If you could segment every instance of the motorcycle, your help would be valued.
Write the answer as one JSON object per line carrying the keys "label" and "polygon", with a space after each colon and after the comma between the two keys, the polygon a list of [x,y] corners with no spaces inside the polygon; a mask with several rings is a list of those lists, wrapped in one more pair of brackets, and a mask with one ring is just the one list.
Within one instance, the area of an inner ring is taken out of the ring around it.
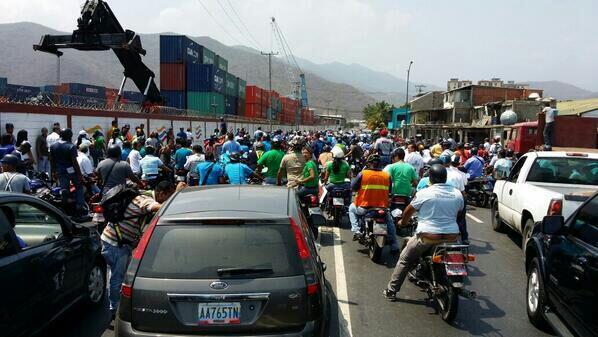
{"label": "motorcycle", "polygon": [[469,246],[455,243],[443,243],[435,246],[426,254],[421,257],[416,268],[409,273],[409,280],[419,287],[426,291],[429,298],[433,301],[437,311],[445,322],[451,323],[457,314],[459,303],[459,296],[471,299],[477,298],[477,292],[469,290],[464,287],[468,274],[467,267],[467,263],[475,261],[475,256],[468,253]]}
{"label": "motorcycle", "polygon": [[369,257],[374,263],[379,263],[384,246],[388,244],[388,231],[386,219],[388,210],[383,208],[372,208],[367,210],[364,216],[359,219],[360,230],[361,234],[359,238],[359,243],[367,247]]}
{"label": "motorcycle", "polygon": [[32,194],[37,195],[45,191],[49,191],[52,187],[51,186],[51,181],[48,176],[45,172],[39,172],[35,171],[30,173],[32,178],[30,181],[30,189]]}
{"label": "motorcycle", "polygon": [[352,176],[355,177],[363,170],[364,166],[364,164],[363,159],[359,158],[359,159],[354,160],[352,164],[351,163]]}
{"label": "motorcycle", "polygon": [[343,217],[347,212],[348,207],[346,202],[348,191],[344,188],[333,187],[332,190],[327,192],[326,201],[325,208],[328,214],[332,219],[332,226],[336,227],[340,227]]}
{"label": "motorcycle", "polygon": [[325,224],[325,220],[321,213],[321,209],[319,204],[318,195],[308,194],[300,201],[302,210],[307,219],[308,224],[313,232],[315,238],[317,239],[318,235],[318,231],[317,228],[319,224],[320,226],[323,218],[323,224]]}
{"label": "motorcycle", "polygon": [[466,201],[471,204],[474,204],[478,207],[487,207],[490,203],[493,193],[493,185],[484,178],[477,178],[468,182],[466,189]]}
{"label": "motorcycle", "polygon": [[397,235],[403,237],[407,237],[412,236],[415,228],[414,228],[417,224],[417,218],[413,216],[410,221],[408,226],[400,226],[401,221],[403,212],[410,202],[409,197],[400,195],[392,195],[390,199],[390,209],[393,222],[398,228]]}

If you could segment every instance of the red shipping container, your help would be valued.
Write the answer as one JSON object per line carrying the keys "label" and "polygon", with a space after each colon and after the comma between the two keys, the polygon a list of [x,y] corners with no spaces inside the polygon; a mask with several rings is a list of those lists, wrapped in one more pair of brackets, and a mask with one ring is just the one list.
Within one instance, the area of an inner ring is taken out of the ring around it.
{"label": "red shipping container", "polygon": [[262,108],[261,104],[258,104],[246,103],[245,108],[245,112],[244,116],[250,118],[261,118]]}
{"label": "red shipping container", "polygon": [[186,89],[186,71],[185,64],[178,64],[160,63],[160,90],[185,91]]}
{"label": "red shipping container", "polygon": [[271,105],[271,95],[270,91],[266,90],[263,90],[262,95],[262,104],[268,107]]}
{"label": "red shipping container", "polygon": [[262,104],[262,89],[256,86],[246,86],[246,100],[247,104]]}

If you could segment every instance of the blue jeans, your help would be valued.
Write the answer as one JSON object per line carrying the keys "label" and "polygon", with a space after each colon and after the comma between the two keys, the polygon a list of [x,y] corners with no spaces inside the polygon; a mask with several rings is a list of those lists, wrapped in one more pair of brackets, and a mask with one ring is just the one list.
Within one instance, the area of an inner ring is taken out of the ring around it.
{"label": "blue jeans", "polygon": [[61,190],[61,192],[66,191],[66,193],[70,193],[70,184],[71,180],[75,188],[75,195],[77,206],[76,204],[77,211],[82,212],[87,210],[87,208],[84,196],[84,190],[82,184],[79,180],[78,176],[75,174],[59,174],[58,177],[59,183]]}
{"label": "blue jeans", "polygon": [[37,165],[37,170],[40,172],[44,172],[48,174],[50,173],[50,168],[48,156],[41,156],[38,158]]}
{"label": "blue jeans", "polygon": [[[361,230],[359,226],[358,219],[366,214],[367,210],[366,208],[358,207],[353,203],[349,207],[349,217],[351,224],[351,229],[352,233],[360,233]],[[391,244],[391,249],[395,250],[399,248],[397,242],[395,225],[391,216],[390,212],[387,212],[386,222],[387,226],[387,236]]]}
{"label": "blue jeans", "polygon": [[127,246],[118,247],[102,241],[102,251],[101,253],[110,269],[110,275],[108,293],[111,311],[116,311],[120,300],[120,292],[122,283],[128,266],[130,261],[132,251],[131,247]]}

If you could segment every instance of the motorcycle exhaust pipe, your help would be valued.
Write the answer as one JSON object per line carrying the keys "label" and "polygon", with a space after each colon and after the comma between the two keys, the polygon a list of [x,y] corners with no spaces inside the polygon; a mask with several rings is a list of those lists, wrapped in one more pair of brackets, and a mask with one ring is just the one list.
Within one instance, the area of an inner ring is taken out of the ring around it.
{"label": "motorcycle exhaust pipe", "polygon": [[476,299],[477,297],[477,292],[475,291],[470,290],[466,289],[462,289],[460,294],[464,297],[470,299]]}

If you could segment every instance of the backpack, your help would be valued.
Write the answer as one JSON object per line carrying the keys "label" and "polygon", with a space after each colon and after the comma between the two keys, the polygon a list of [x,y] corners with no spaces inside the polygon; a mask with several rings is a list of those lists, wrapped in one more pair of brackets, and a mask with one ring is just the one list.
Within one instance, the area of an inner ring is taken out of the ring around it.
{"label": "backpack", "polygon": [[103,212],[105,220],[114,224],[125,219],[125,213],[127,208],[135,197],[139,196],[139,192],[135,189],[128,187],[125,185],[119,185],[112,188],[104,194],[100,202],[104,212]]}

